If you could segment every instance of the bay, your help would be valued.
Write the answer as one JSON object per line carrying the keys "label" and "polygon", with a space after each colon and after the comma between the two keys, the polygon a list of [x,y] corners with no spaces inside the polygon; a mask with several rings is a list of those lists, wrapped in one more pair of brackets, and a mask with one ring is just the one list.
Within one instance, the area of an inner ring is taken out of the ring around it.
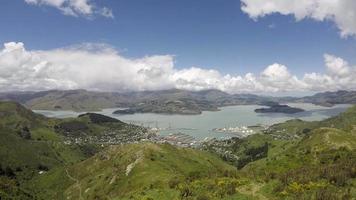
{"label": "bay", "polygon": [[[338,114],[346,110],[346,109],[352,105],[346,104],[339,104],[332,107],[324,107],[306,103],[290,103],[287,105],[304,109],[306,111],[294,114],[272,113],[255,113],[254,109],[263,107],[258,105],[243,105],[229,106],[220,108],[220,111],[205,111],[198,115],[174,115],[147,113],[139,113],[128,115],[116,115],[111,113],[121,108],[115,108],[103,109],[102,111],[94,112],[116,118],[127,123],[132,123],[152,128],[160,128],[159,134],[164,135],[181,132],[192,136],[198,139],[211,138],[227,138],[232,136],[232,134],[212,131],[212,129],[217,128],[244,126],[248,126],[260,124],[265,125],[270,125],[292,119],[300,119],[308,121],[322,120]],[[76,117],[84,112],[64,111],[35,110],[33,111],[44,115],[48,117],[64,118],[69,117]]]}

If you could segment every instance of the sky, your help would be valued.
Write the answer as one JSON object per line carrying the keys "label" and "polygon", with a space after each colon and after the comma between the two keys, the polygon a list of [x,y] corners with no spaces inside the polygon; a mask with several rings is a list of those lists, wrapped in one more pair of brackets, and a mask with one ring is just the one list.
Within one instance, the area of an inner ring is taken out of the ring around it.
{"label": "sky", "polygon": [[352,0],[176,0],[169,1],[165,0],[3,0],[0,4],[0,43],[4,45],[0,49],[0,91],[64,89],[80,89],[112,91],[156,90],[174,88],[193,90],[217,89],[231,93],[305,93],[344,89],[349,90],[356,90],[356,11],[356,2]]}

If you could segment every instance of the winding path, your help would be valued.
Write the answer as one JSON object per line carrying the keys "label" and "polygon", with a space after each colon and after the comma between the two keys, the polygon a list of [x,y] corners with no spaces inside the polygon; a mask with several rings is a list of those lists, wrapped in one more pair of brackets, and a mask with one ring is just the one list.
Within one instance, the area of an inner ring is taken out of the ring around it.
{"label": "winding path", "polygon": [[260,200],[268,200],[268,198],[263,195],[264,194],[259,193],[259,191],[262,187],[264,185],[256,184],[251,184],[251,185],[240,187],[238,188],[238,192],[239,192],[246,195],[250,195]]}
{"label": "winding path", "polygon": [[82,190],[79,180],[75,178],[70,175],[67,168],[65,169],[67,177],[72,180],[76,182],[76,187],[80,188],[79,189],[79,199],[82,200],[83,200],[82,194]]}

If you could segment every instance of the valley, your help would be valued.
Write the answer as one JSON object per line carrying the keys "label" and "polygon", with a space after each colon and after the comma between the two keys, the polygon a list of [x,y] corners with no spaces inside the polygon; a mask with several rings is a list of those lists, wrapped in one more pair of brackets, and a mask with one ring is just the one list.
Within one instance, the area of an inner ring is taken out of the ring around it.
{"label": "valley", "polygon": [[356,0],[145,0],[1,0],[0,8],[0,200],[356,200]]}
{"label": "valley", "polygon": [[[227,139],[210,139],[193,146],[186,146],[157,135],[146,128],[126,123],[114,118],[94,113],[81,114],[77,117],[60,119],[48,118],[33,112],[14,102],[1,102],[0,107],[1,158],[0,195],[5,199],[188,199],[285,199],[314,198],[324,195],[334,198],[347,198],[356,195],[354,188],[355,174],[353,170],[356,164],[354,123],[356,125],[356,109],[353,107],[338,115],[321,121],[313,121],[291,120],[273,125],[259,133],[242,138],[234,137]],[[339,166],[343,166],[342,171],[334,171]],[[302,169],[304,176],[299,174]]]}

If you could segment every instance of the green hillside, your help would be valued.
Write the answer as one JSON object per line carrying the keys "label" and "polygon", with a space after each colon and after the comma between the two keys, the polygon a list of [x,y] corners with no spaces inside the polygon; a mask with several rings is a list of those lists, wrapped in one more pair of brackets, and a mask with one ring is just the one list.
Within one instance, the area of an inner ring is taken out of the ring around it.
{"label": "green hillside", "polygon": [[271,126],[268,130],[269,133],[275,135],[286,136],[284,137],[290,136],[290,138],[301,137],[308,134],[311,130],[322,127],[327,127],[340,129],[348,132],[353,131],[356,126],[356,106],[354,106],[334,117],[329,118],[321,121],[304,121],[297,119],[290,120],[283,123],[276,124]]}
{"label": "green hillside", "polygon": [[106,142],[102,138],[115,138],[114,142],[123,142],[139,140],[143,137],[145,130],[140,127],[126,124],[118,120],[104,116],[90,113],[81,116],[75,119],[67,119],[63,120],[47,118],[41,115],[36,114],[17,103],[13,102],[0,102],[0,196],[4,199],[8,198],[13,199],[16,195],[20,199],[32,198],[31,192],[23,189],[22,185],[32,178],[37,176],[42,173],[58,167],[76,163],[89,157],[102,149],[102,145],[98,141]]}
{"label": "green hillside", "polygon": [[260,191],[267,197],[279,199],[349,199],[356,196],[355,184],[356,182],[356,153],[355,149],[356,135],[339,130],[330,128],[320,128],[315,130],[295,144],[277,154],[265,158],[248,164],[240,171],[248,177],[255,180],[261,180],[266,184]]}
{"label": "green hillside", "polygon": [[8,174],[4,173],[0,180],[0,196],[5,199],[7,198],[11,199],[18,195],[20,199],[32,199],[32,194],[28,191],[20,189],[20,185],[27,180],[35,176],[41,171],[46,171],[57,166],[67,163],[74,163],[86,158],[78,146],[68,146],[63,144],[63,138],[54,131],[50,126],[56,122],[36,114],[26,109],[18,103],[10,102],[0,102],[0,164],[2,170],[7,170]]}
{"label": "green hillside", "polygon": [[356,107],[352,107],[345,112],[337,116],[322,121],[308,122],[300,120],[292,120],[271,126],[264,134],[256,134],[243,139],[232,139],[224,141],[215,141],[205,144],[204,149],[209,151],[218,153],[223,159],[239,168],[239,175],[251,181],[252,185],[259,183],[260,189],[256,192],[270,199],[356,199],[356,133],[353,127],[356,125]]}
{"label": "green hillside", "polygon": [[76,162],[82,158],[80,151],[77,152],[70,147],[64,146],[62,136],[54,131],[53,126],[58,122],[55,120],[46,118],[33,112],[14,102],[0,102],[0,113],[1,117],[0,124],[0,135],[1,133],[0,141],[1,145],[0,146],[0,161],[3,166],[18,167],[23,167],[23,166],[35,168],[42,163],[46,163],[50,167],[65,162]]}
{"label": "green hillside", "polygon": [[[149,143],[142,143],[140,144],[134,144],[118,146],[113,146],[89,159],[64,169],[53,171],[41,177],[32,183],[38,187],[39,197],[46,199],[52,198],[59,199],[234,199],[238,198],[247,199],[249,197],[241,194],[235,189],[246,182],[242,179],[237,178],[237,172],[235,168],[225,163],[217,157],[209,153],[187,148],[177,148],[167,144],[160,145]],[[60,193],[56,193],[50,189],[53,189]]]}
{"label": "green hillside", "polygon": [[322,121],[308,122],[300,120],[292,120],[272,126],[263,133],[253,135],[242,139],[234,138],[227,140],[213,140],[204,144],[201,150],[177,147],[166,144],[156,144],[148,142],[137,142],[146,137],[146,129],[125,123],[109,117],[92,113],[83,114],[76,118],[60,119],[52,119],[36,114],[17,103],[11,102],[0,102],[0,199],[155,199],[185,199],[190,200],[229,199],[250,199],[254,200],[277,199],[319,199],[324,200],[345,199],[356,199],[356,132],[353,127],[356,123],[356,107],[352,107],[342,114]]}

